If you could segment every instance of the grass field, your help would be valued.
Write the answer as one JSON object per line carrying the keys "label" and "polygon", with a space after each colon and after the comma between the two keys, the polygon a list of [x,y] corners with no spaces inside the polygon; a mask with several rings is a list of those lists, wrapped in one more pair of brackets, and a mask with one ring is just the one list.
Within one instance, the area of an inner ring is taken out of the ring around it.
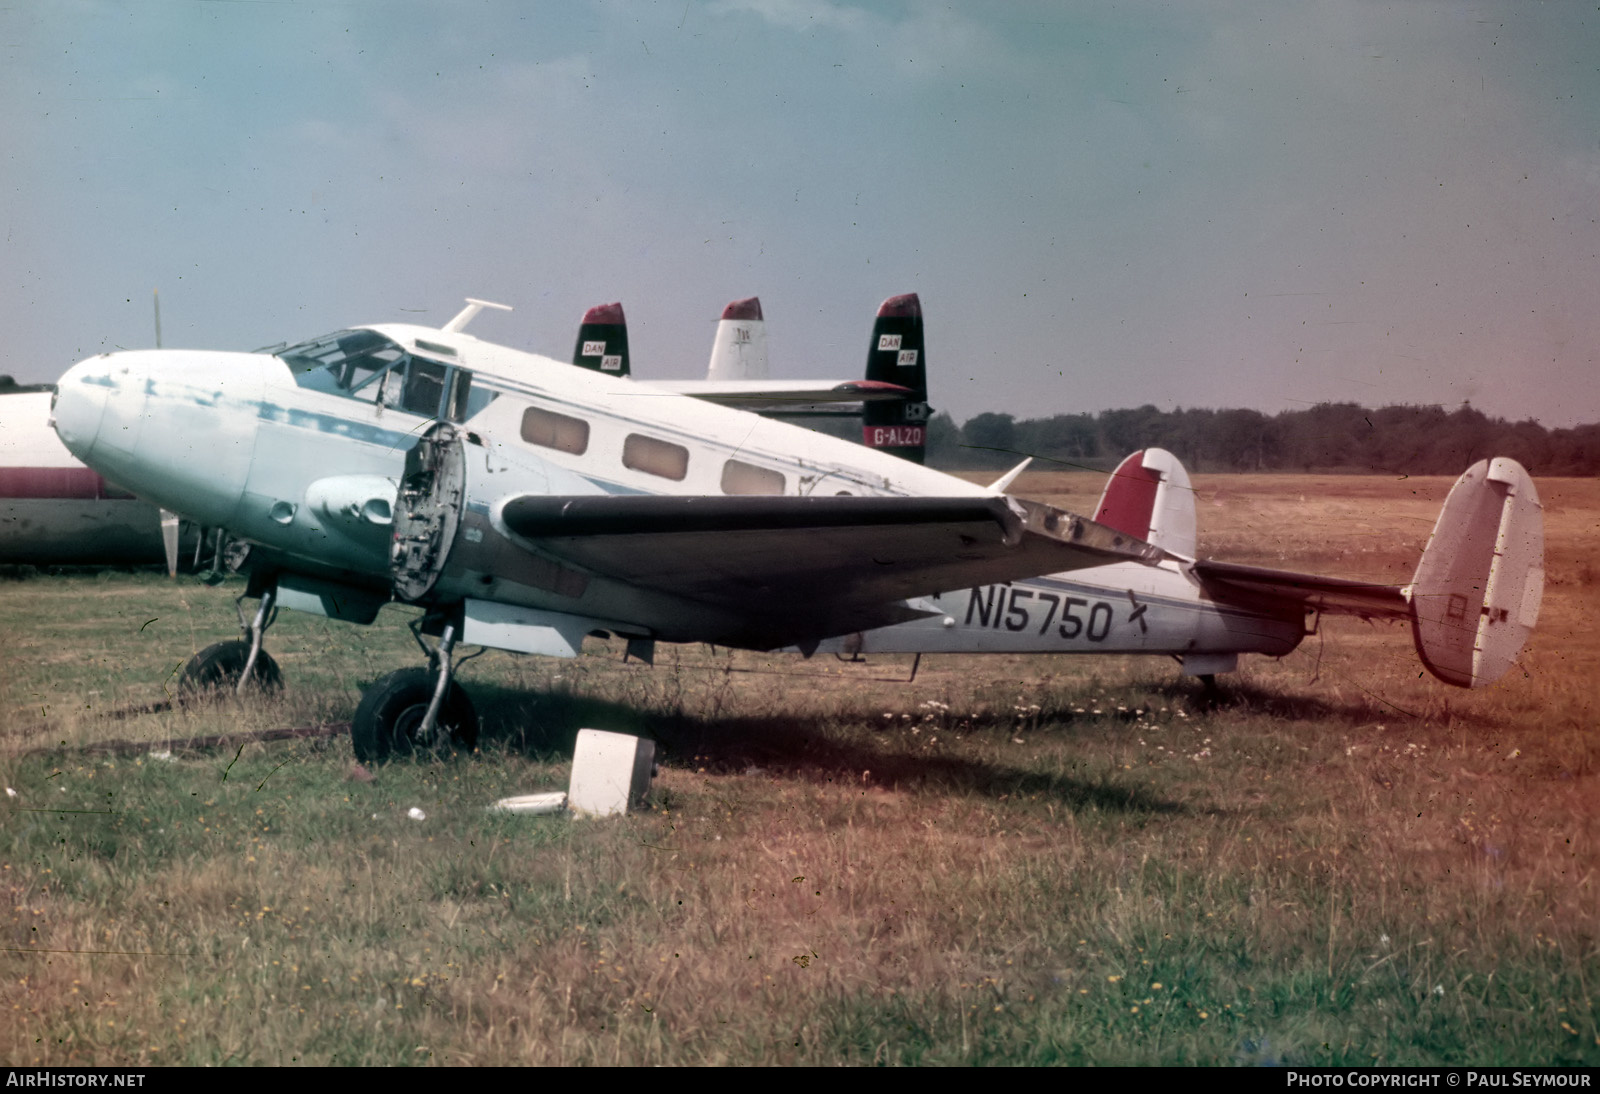
{"label": "grass field", "polygon": [[[234,631],[232,598],[242,591],[142,574],[41,575],[0,581],[0,777],[9,788],[1,842],[0,1057],[13,1064],[343,1064],[1600,1063],[1600,743],[1596,736],[1599,482],[1545,480],[1548,586],[1539,632],[1502,685],[1469,694],[1422,677],[1406,630],[1333,619],[1283,661],[1251,659],[1215,707],[1164,660],[926,657],[912,683],[909,656],[856,665],[687,647],[661,649],[654,668],[622,662],[620,645],[595,641],[569,663],[489,653],[462,671],[486,726],[480,751],[443,763],[396,763],[364,780],[341,737],[158,755],[93,751],[107,740],[153,741],[348,720],[366,682],[420,658],[393,606],[369,629],[286,613],[269,637],[289,685],[279,698],[113,718],[113,710],[161,701],[185,657]],[[1315,476],[1199,477],[1202,552],[1233,560],[1393,581],[1409,575],[1449,481]],[[484,807],[502,795],[563,788],[579,726],[642,732],[659,741],[661,766],[651,810],[609,822],[497,816]],[[1035,473],[1015,492],[1090,510],[1101,477]]]}

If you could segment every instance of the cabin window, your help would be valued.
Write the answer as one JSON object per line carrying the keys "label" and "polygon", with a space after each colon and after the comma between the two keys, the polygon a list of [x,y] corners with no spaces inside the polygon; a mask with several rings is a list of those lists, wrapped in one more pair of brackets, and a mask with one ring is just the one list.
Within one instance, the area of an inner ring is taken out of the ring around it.
{"label": "cabin window", "polygon": [[431,418],[440,415],[447,369],[444,365],[418,358],[412,358],[409,373],[406,377],[400,402],[401,408],[412,413]]}
{"label": "cabin window", "polygon": [[453,406],[457,408],[452,411],[452,421],[469,421],[496,399],[500,393],[480,386],[470,386],[470,374],[459,373],[461,380],[455,392],[455,402]]}
{"label": "cabin window", "polygon": [[777,471],[731,459],[724,464],[721,479],[721,489],[726,495],[782,495],[785,491],[786,480],[783,474]]}
{"label": "cabin window", "polygon": [[578,455],[585,454],[589,441],[590,427],[587,421],[535,407],[529,407],[524,411],[521,429],[522,439],[530,444]]}
{"label": "cabin window", "polygon": [[681,481],[686,477],[689,452],[685,447],[642,435],[630,434],[625,439],[623,453],[623,465],[628,468],[675,481]]}

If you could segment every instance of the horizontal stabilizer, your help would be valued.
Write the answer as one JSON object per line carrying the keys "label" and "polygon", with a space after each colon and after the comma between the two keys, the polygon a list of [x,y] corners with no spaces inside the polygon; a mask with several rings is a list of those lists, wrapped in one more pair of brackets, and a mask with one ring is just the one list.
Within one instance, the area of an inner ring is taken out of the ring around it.
{"label": "horizontal stabilizer", "polygon": [[1416,647],[1426,667],[1443,681],[1467,688],[1492,684],[1512,665],[1538,618],[1544,580],[1542,507],[1536,490],[1526,471],[1512,459],[1498,458],[1475,463],[1455,484],[1438,519],[1410,589]]}
{"label": "horizontal stabilizer", "polygon": [[1442,681],[1461,687],[1483,687],[1499,679],[1514,662],[1538,618],[1544,581],[1542,509],[1535,487],[1524,469],[1512,459],[1481,460],[1461,476],[1450,492],[1411,584],[1404,586],[1311,575],[1204,560],[1193,563],[1193,572],[1210,596],[1256,610],[1284,614],[1306,610],[1412,621],[1415,645],[1426,668]]}
{"label": "horizontal stabilizer", "polygon": [[1331,614],[1349,614],[1369,618],[1410,618],[1411,610],[1402,586],[1314,575],[1201,559],[1194,564],[1193,571],[1214,598],[1269,612],[1277,608],[1280,614],[1313,610]]}
{"label": "horizontal stabilizer", "polygon": [[909,389],[892,383],[863,380],[797,380],[787,381],[765,380],[694,380],[690,381],[658,381],[651,385],[677,394],[686,395],[721,405],[760,412],[788,413],[797,408],[849,405],[859,407],[862,403],[903,400],[913,393]]}
{"label": "horizontal stabilizer", "polygon": [[1009,471],[987,487],[987,493],[994,496],[1003,495],[1028,466],[1033,461],[1031,456],[1024,459]]}
{"label": "horizontal stabilizer", "polygon": [[758,413],[788,417],[829,416],[854,416],[862,414],[865,404],[873,402],[901,402],[918,397],[913,389],[891,380],[773,380],[769,378],[767,341],[760,299],[755,297],[729,302],[721,315],[705,380],[657,382],[655,386],[717,404]]}

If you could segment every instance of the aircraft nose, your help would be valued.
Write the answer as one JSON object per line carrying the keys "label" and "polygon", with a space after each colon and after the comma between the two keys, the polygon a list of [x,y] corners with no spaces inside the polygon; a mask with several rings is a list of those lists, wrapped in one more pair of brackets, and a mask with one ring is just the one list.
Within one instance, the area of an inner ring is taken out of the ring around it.
{"label": "aircraft nose", "polygon": [[110,355],[103,354],[82,361],[70,368],[59,380],[52,400],[51,422],[63,443],[76,458],[87,462],[97,439],[110,387]]}
{"label": "aircraft nose", "polygon": [[71,452],[106,479],[145,500],[201,523],[225,526],[238,505],[254,452],[260,395],[267,377],[284,366],[268,355],[180,350],[119,352],[88,359],[69,370],[58,385],[55,416],[57,431]]}
{"label": "aircraft nose", "polygon": [[70,452],[105,477],[133,490],[130,464],[137,451],[143,426],[150,367],[146,354],[136,351],[107,354],[86,360],[71,368],[58,384],[53,415],[58,434]]}

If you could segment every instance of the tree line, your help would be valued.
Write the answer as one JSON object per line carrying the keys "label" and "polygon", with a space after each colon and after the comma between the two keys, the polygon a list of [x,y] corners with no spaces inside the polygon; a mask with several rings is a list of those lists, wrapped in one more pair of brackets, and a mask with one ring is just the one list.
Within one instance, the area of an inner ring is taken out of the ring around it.
{"label": "tree line", "polygon": [[1467,403],[1452,411],[1437,405],[1403,405],[1368,409],[1352,403],[1325,403],[1272,415],[1246,409],[1159,409],[1155,406],[1019,420],[1006,413],[983,413],[958,426],[948,414],[937,414],[928,425],[928,463],[946,469],[1009,468],[1027,455],[1042,465],[1110,470],[1125,454],[1156,445],[1175,453],[1191,471],[1334,471],[1454,475],[1486,456],[1510,456],[1536,475],[1583,476],[1600,474],[1600,423],[1550,430],[1533,421],[1512,422],[1487,416]]}
{"label": "tree line", "polygon": [[[1165,412],[1154,406],[1018,420],[1008,413],[982,413],[958,426],[947,412],[932,417],[927,431],[927,463],[951,470],[1008,468],[1027,455],[1048,466],[1109,471],[1128,453],[1151,446],[1166,448],[1194,472],[1325,471],[1455,475],[1483,457],[1511,456],[1536,476],[1600,476],[1600,423],[1550,431],[1531,419],[1515,423],[1485,415],[1465,402],[1452,412],[1439,405],[1399,405],[1370,409],[1351,403],[1324,403],[1271,416],[1249,409],[1177,409]],[[50,384],[19,385],[8,375],[0,375],[0,394],[51,390]],[[825,432],[853,438],[858,427],[811,423]]]}

